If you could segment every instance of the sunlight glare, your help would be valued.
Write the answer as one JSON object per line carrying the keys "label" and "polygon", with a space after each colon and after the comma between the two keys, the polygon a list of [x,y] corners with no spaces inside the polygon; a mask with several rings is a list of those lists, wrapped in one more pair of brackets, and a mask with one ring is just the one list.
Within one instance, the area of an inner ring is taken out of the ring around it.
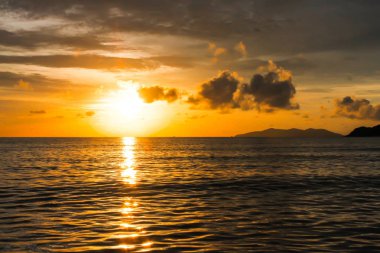
{"label": "sunlight glare", "polygon": [[121,165],[122,170],[121,174],[122,179],[123,177],[123,181],[131,185],[135,185],[136,183],[136,176],[137,172],[134,168],[134,152],[135,138],[133,137],[124,137],[123,140],[124,147],[123,150],[124,161]]}

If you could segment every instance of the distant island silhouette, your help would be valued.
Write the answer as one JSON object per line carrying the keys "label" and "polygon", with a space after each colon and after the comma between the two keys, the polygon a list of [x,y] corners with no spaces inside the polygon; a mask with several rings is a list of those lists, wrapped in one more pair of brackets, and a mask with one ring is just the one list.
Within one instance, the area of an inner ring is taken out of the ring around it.
{"label": "distant island silhouette", "polygon": [[370,127],[359,127],[354,129],[351,133],[346,136],[349,137],[380,137],[380,125],[376,125],[378,126]]}
{"label": "distant island silhouette", "polygon": [[278,129],[271,128],[261,131],[256,131],[237,135],[234,137],[267,137],[271,138],[275,137],[292,138],[331,138],[342,137],[342,135],[337,133],[332,132],[324,129],[315,129],[311,128],[304,130],[294,128],[290,129]]}

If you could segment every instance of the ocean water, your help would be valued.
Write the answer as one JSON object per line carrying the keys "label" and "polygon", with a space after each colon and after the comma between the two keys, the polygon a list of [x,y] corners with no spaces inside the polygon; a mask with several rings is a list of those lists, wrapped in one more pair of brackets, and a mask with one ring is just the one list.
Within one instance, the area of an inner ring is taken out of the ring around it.
{"label": "ocean water", "polygon": [[0,146],[0,252],[380,252],[380,139],[357,138],[323,139],[188,138],[1,138]]}

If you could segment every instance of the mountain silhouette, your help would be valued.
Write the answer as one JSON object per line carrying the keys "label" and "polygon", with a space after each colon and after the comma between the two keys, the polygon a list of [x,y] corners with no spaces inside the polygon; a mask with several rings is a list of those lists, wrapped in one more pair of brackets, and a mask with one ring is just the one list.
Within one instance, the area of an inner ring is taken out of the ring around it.
{"label": "mountain silhouette", "polygon": [[346,136],[349,137],[380,137],[380,125],[376,125],[378,126],[370,127],[359,127],[354,129],[351,133]]}
{"label": "mountain silhouette", "polygon": [[328,138],[341,137],[342,135],[323,129],[313,129],[311,128],[304,130],[294,128],[290,129],[278,129],[271,128],[261,131],[250,132],[248,133],[236,135],[235,137],[276,137],[297,138]]}

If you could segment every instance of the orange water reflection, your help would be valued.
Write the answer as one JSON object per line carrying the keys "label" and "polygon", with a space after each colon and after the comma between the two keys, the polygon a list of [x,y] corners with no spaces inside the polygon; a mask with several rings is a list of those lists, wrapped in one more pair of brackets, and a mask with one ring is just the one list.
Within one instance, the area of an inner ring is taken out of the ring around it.
{"label": "orange water reflection", "polygon": [[136,141],[134,137],[124,137],[123,140],[124,148],[123,146],[123,151],[124,161],[121,165],[122,170],[121,175],[122,178],[124,182],[128,183],[130,185],[135,185],[136,183],[136,179],[137,173],[134,167],[135,163],[134,156],[134,149],[135,143]]}
{"label": "orange water reflection", "polygon": [[[123,233],[116,236],[120,242],[116,248],[126,250],[126,251],[139,248],[143,249],[145,251],[149,251],[151,246],[154,243],[146,239],[145,230],[140,226],[134,225],[136,222],[135,218],[135,214],[138,213],[139,204],[134,198],[130,197],[126,197],[122,207],[121,206],[120,212],[122,216],[122,222],[120,225],[123,231]],[[137,171],[135,168],[135,149],[136,139],[133,137],[124,137],[123,140],[123,154],[124,160],[120,167],[121,167],[121,177],[123,181],[127,187],[132,187],[135,191],[138,180],[137,175]]]}

